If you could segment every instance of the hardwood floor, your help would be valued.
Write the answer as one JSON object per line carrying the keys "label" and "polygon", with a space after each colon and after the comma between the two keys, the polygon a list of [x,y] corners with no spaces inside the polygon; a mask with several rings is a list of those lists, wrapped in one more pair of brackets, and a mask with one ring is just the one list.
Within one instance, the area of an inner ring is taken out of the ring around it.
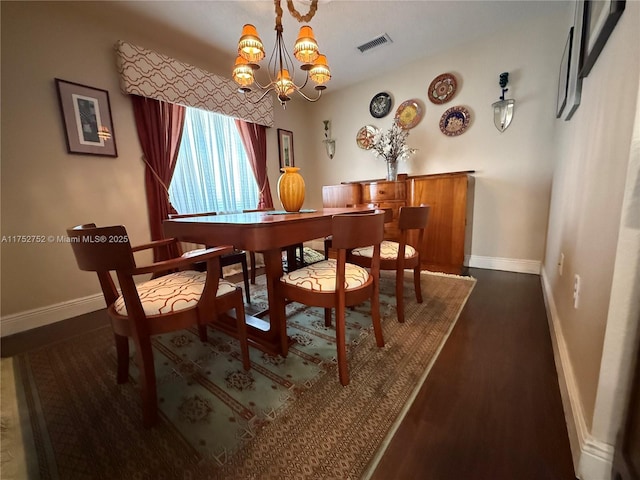
{"label": "hardwood floor", "polygon": [[376,480],[401,479],[464,480],[562,480],[575,478],[539,276],[486,270],[470,269],[469,273],[477,279],[477,284],[448,340],[413,404],[387,449],[372,477]]}
{"label": "hardwood floor", "polygon": [[[439,480],[575,480],[539,276],[477,269],[468,272],[478,280],[474,290],[453,331],[419,393],[372,476],[374,480],[406,479]],[[10,356],[108,323],[106,313],[102,311],[1,339],[2,357]]]}

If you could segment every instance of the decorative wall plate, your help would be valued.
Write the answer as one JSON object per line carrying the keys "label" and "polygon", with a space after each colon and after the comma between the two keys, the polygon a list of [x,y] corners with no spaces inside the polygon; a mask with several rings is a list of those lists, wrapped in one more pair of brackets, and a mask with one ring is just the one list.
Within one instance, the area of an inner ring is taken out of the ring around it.
{"label": "decorative wall plate", "polygon": [[370,103],[369,110],[371,115],[375,118],[381,118],[386,116],[389,112],[392,106],[392,101],[391,97],[388,93],[384,92],[380,92],[373,97]]}
{"label": "decorative wall plate", "polygon": [[457,82],[455,76],[449,73],[445,73],[438,76],[433,80],[429,86],[428,93],[428,97],[431,102],[435,104],[442,104],[448,102],[455,94],[457,87]]}
{"label": "decorative wall plate", "polygon": [[456,106],[448,109],[442,116],[439,123],[440,129],[446,136],[457,136],[463,133],[469,125],[471,118],[470,114],[467,109],[461,106]]}
{"label": "decorative wall plate", "polygon": [[367,125],[360,128],[356,136],[356,142],[359,147],[366,150],[371,149],[373,145],[373,141],[374,137],[378,131],[378,129],[371,125]]}
{"label": "decorative wall plate", "polygon": [[410,129],[416,126],[422,118],[423,113],[422,108],[416,99],[412,99],[404,102],[397,108],[395,115],[395,121],[402,129]]}

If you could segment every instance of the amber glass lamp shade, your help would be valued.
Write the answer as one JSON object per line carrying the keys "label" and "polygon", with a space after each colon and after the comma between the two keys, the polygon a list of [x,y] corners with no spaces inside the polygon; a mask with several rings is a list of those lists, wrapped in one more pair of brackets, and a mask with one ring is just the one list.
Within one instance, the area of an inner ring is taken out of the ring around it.
{"label": "amber glass lamp shade", "polygon": [[320,54],[313,65],[309,72],[310,77],[316,84],[321,85],[329,81],[331,77],[330,70],[328,66],[326,56],[322,54]]}
{"label": "amber glass lamp shade", "polygon": [[318,58],[319,52],[318,46],[314,36],[313,30],[310,26],[306,25],[300,28],[298,38],[295,44],[293,52],[296,59],[297,59],[304,64],[311,64]]}
{"label": "amber glass lamp shade", "polygon": [[238,43],[238,54],[250,63],[257,63],[264,58],[265,54],[263,44],[254,25],[246,24],[243,28],[241,37]]}
{"label": "amber glass lamp shade", "polygon": [[247,87],[254,82],[254,75],[253,70],[249,64],[247,60],[240,56],[238,56],[236,60],[232,75],[235,82],[242,87]]}
{"label": "amber glass lamp shade", "polygon": [[283,69],[278,72],[276,83],[276,89],[280,97],[281,95],[288,96],[294,92],[295,87],[289,73],[288,69]]}

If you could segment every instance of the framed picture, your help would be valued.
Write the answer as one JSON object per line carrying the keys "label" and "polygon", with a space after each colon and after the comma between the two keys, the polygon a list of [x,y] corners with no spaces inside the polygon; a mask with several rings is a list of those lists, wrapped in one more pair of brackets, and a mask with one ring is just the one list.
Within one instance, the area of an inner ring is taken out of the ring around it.
{"label": "framed picture", "polygon": [[278,129],[278,140],[279,154],[280,168],[287,167],[295,167],[294,157],[293,136],[293,132],[281,129]]}
{"label": "framed picture", "polygon": [[580,77],[586,77],[590,72],[625,8],[625,0],[585,0],[582,59],[582,64],[580,72]]}
{"label": "framed picture", "polygon": [[98,155],[105,156],[117,157],[115,137],[111,114],[108,91],[87,86],[55,78],[57,92],[65,131],[67,147],[69,153]]}
{"label": "framed picture", "polygon": [[581,65],[581,58],[583,30],[583,23],[585,0],[577,0],[575,3],[575,9],[573,31],[571,46],[571,53],[569,61],[568,82],[565,108],[562,112],[562,118],[566,121],[570,120],[580,104],[581,100],[582,79],[579,74]]}
{"label": "framed picture", "polygon": [[572,53],[572,40],[574,27],[571,26],[565,46],[560,66],[558,84],[558,89],[556,113],[556,118],[560,118],[567,102],[567,98],[569,75],[569,69]]}

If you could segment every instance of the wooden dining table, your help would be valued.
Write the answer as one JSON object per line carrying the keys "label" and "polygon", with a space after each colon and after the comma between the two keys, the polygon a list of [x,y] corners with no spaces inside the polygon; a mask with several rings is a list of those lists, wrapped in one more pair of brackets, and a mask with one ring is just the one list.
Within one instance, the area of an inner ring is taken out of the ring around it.
{"label": "wooden dining table", "polygon": [[[371,207],[363,206],[346,208],[328,208],[291,213],[275,211],[266,211],[179,218],[164,221],[164,232],[166,237],[173,237],[182,241],[212,246],[231,245],[239,249],[263,253],[264,258],[268,303],[268,321],[246,314],[246,319],[250,344],[270,354],[286,356],[291,342],[286,331],[285,301],[277,293],[280,286],[280,279],[283,274],[282,257],[282,249],[311,240],[321,238],[331,234],[332,217],[338,214],[366,212],[372,211]],[[219,315],[214,322],[218,328],[232,335],[236,336],[236,319],[227,315]]]}

